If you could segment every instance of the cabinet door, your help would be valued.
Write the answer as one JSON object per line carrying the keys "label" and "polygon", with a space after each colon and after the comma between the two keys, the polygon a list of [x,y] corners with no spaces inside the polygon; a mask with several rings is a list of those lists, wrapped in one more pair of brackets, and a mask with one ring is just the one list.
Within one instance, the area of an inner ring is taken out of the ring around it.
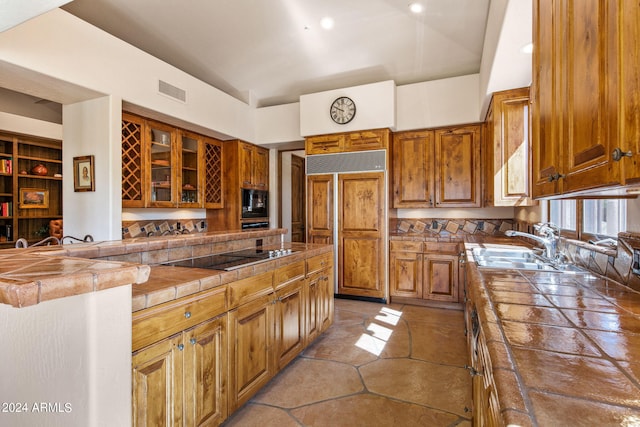
{"label": "cabinet door", "polygon": [[424,254],[423,293],[423,299],[452,302],[458,302],[459,274],[458,255],[434,254],[428,253]]}
{"label": "cabinet door", "polygon": [[252,178],[253,170],[253,155],[254,151],[252,145],[242,142],[240,142],[238,146],[239,156],[239,169],[240,181],[241,187],[246,188],[251,188],[253,182]]}
{"label": "cabinet door", "polygon": [[132,359],[132,408],[133,426],[183,426],[183,385],[182,381],[183,351],[183,345],[181,335],[177,335],[166,339],[133,354]]}
{"label": "cabinet door", "polygon": [[334,194],[334,180],[333,175],[314,175],[307,178],[307,213],[308,243],[316,243],[329,244],[333,243],[333,232],[334,216],[333,212]]}
{"label": "cabinet door", "polygon": [[146,196],[148,191],[145,185],[145,177],[147,161],[145,147],[143,139],[146,132],[144,119],[139,117],[123,113],[122,118],[122,207],[144,207],[147,201]]}
{"label": "cabinet door", "polygon": [[389,134],[389,130],[385,129],[379,130],[370,130],[348,133],[345,137],[345,142],[344,151],[350,152],[353,151],[357,151],[381,149],[386,149],[388,145]]}
{"label": "cabinet door", "polygon": [[409,252],[394,252],[390,252],[390,295],[393,296],[403,297],[422,298],[422,255],[417,253]]}
{"label": "cabinet door", "polygon": [[174,128],[164,124],[156,122],[148,121],[147,132],[147,153],[150,160],[149,177],[148,181],[151,183],[151,193],[149,207],[176,207],[177,203],[177,183],[179,176],[178,170],[179,166],[177,163],[180,154],[176,148],[177,142],[177,136]]}
{"label": "cabinet door", "polygon": [[334,296],[335,292],[334,279],[334,270],[332,266],[322,271],[319,286],[320,311],[319,316],[320,333],[324,332],[333,324],[334,316]]}
{"label": "cabinet door", "polygon": [[274,295],[270,294],[243,305],[228,313],[229,353],[229,412],[234,411],[245,403],[272,378],[275,369],[273,344],[275,331],[274,314]]}
{"label": "cabinet door", "polygon": [[210,138],[205,138],[203,142],[202,170],[204,171],[204,207],[207,209],[219,209],[223,208],[223,178],[222,174],[223,168],[223,150],[221,142]]}
{"label": "cabinet door", "polygon": [[556,101],[559,97],[555,65],[558,54],[558,40],[557,27],[553,25],[555,12],[554,5],[558,2],[553,2],[546,0],[533,0],[533,43],[535,47],[533,54],[532,96],[532,191],[534,197],[539,197],[553,195],[559,191],[558,182],[554,177],[560,172],[560,166],[558,105]]}
{"label": "cabinet door", "polygon": [[393,208],[418,208],[433,207],[434,175],[434,131],[422,131],[420,132],[404,132],[395,134],[392,141],[393,193]]}
{"label": "cabinet door", "polygon": [[306,287],[307,291],[306,300],[306,342],[309,343],[316,339],[320,332],[321,318],[321,284],[322,276],[320,273],[316,273],[306,278],[307,282]]}
{"label": "cabinet door", "polygon": [[227,351],[226,316],[222,316],[203,323],[184,333],[184,395],[185,425],[192,426],[218,426],[227,418]]}
{"label": "cabinet door", "polygon": [[621,8],[617,13],[621,23],[619,27],[620,41],[617,54],[621,65],[618,93],[621,101],[619,141],[623,152],[630,152],[631,158],[624,157],[621,161],[624,172],[625,184],[637,184],[640,180],[640,116],[638,112],[640,108],[640,67],[638,66],[640,58],[640,8],[634,0],[623,0],[621,4]]}
{"label": "cabinet door", "polygon": [[380,172],[369,173],[339,174],[338,179],[338,192],[339,202],[338,213],[340,217],[338,224],[338,294],[382,298],[386,297],[385,286],[385,262],[382,238],[384,234],[385,221],[384,212],[384,173]]}
{"label": "cabinet door", "polygon": [[480,207],[482,202],[481,183],[481,125],[473,125],[460,128],[439,129],[435,131],[435,207]]}
{"label": "cabinet door", "polygon": [[202,136],[184,131],[179,133],[179,143],[178,147],[179,161],[180,166],[176,170],[177,174],[178,202],[178,207],[193,208],[203,207],[201,181],[202,175],[201,171],[202,145],[201,146]]}
{"label": "cabinet door", "polygon": [[492,102],[492,121],[486,124],[492,129],[486,133],[492,137],[487,142],[486,147],[492,146],[492,155],[486,158],[491,163],[486,165],[487,169],[493,171],[486,185],[493,187],[493,197],[492,206],[528,206],[536,203],[531,199],[529,140],[529,88],[522,88],[495,93]]}
{"label": "cabinet door", "polygon": [[611,161],[612,144],[617,142],[610,139],[608,133],[610,119],[614,127],[617,123],[613,121],[617,116],[618,99],[614,97],[608,100],[609,93],[616,82],[615,69],[606,69],[610,65],[615,66],[615,57],[613,65],[608,62],[608,36],[617,32],[616,22],[611,23],[607,22],[609,2],[596,1],[582,2],[566,0],[560,2],[563,8],[555,17],[562,29],[564,43],[559,65],[561,74],[560,81],[563,91],[559,99],[563,100],[561,111],[563,110],[561,140],[564,178],[559,179],[562,193],[592,188],[613,185],[619,183],[619,163]]}
{"label": "cabinet door", "polygon": [[259,147],[254,147],[253,160],[252,183],[255,188],[262,190],[268,190],[269,174],[269,151]]}
{"label": "cabinet door", "polygon": [[332,134],[330,135],[323,135],[307,137],[305,141],[305,150],[307,155],[318,154],[336,153],[343,151],[345,136],[344,134]]}
{"label": "cabinet door", "polygon": [[277,301],[276,308],[276,356],[278,369],[282,369],[301,352],[304,347],[305,341],[305,318],[304,289],[304,279],[301,278],[287,285],[276,292]]}

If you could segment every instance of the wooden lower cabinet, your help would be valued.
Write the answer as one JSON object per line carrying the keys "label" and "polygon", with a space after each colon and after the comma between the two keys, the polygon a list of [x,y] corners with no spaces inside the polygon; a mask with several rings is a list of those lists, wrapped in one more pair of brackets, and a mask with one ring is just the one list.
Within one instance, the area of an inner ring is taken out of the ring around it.
{"label": "wooden lower cabinet", "polygon": [[133,316],[132,349],[132,392],[133,426],[217,426],[261,389],[275,374],[293,360],[315,339],[333,323],[334,307],[333,253],[330,252],[288,264],[273,270],[232,282],[226,285],[136,312]]}
{"label": "wooden lower cabinet", "polygon": [[229,409],[231,413],[241,406],[272,378],[275,369],[273,346],[275,339],[275,326],[274,310],[275,294],[272,293],[245,304],[228,313],[229,347]]}
{"label": "wooden lower cabinet", "polygon": [[136,352],[132,355],[133,407],[133,426],[163,425],[212,426],[221,424],[227,418],[226,383],[226,314],[212,319]]}
{"label": "wooden lower cabinet", "polygon": [[303,350],[305,343],[305,327],[306,329],[305,314],[306,310],[305,303],[305,282],[304,275],[300,278],[295,280],[276,292],[277,301],[276,306],[276,356],[278,369],[282,369],[298,355]]}
{"label": "wooden lower cabinet", "polygon": [[460,300],[460,278],[461,260],[458,243],[429,243],[398,241],[390,241],[390,278],[390,293],[392,300],[408,303],[422,303],[432,301],[458,304]]}

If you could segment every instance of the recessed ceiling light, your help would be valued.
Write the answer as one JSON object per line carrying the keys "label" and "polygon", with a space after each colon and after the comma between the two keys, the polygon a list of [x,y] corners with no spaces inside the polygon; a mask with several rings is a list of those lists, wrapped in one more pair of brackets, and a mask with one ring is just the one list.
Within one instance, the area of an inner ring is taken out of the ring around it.
{"label": "recessed ceiling light", "polygon": [[520,51],[525,54],[531,54],[533,51],[533,43],[528,43],[521,48]]}
{"label": "recessed ceiling light", "polygon": [[321,19],[320,24],[323,29],[328,30],[332,29],[334,25],[334,19],[328,16]]}
{"label": "recessed ceiling light", "polygon": [[409,6],[411,12],[418,14],[422,12],[423,11],[423,7],[422,4],[418,3],[411,3]]}

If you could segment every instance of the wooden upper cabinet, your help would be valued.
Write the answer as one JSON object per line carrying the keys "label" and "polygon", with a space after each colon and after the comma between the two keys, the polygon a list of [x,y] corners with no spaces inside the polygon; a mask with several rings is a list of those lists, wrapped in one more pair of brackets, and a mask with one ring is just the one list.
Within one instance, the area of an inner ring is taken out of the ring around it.
{"label": "wooden upper cabinet", "polygon": [[239,142],[239,157],[240,183],[242,188],[250,188],[264,190],[268,190],[269,170],[269,150],[244,142]]}
{"label": "wooden upper cabinet", "polygon": [[619,128],[620,132],[618,136],[619,146],[614,147],[614,151],[617,147],[623,155],[620,161],[625,183],[633,185],[640,183],[640,117],[638,113],[640,106],[640,8],[635,0],[624,0],[620,2],[621,8],[618,12],[620,23],[618,27],[619,34],[618,47],[621,70],[617,94],[620,100]]}
{"label": "wooden upper cabinet", "polygon": [[434,147],[434,131],[419,131],[417,132],[402,132],[394,134],[392,144],[393,203],[393,208],[410,208],[433,207],[433,199]]}
{"label": "wooden upper cabinet", "polygon": [[177,147],[178,143],[178,135],[177,130],[173,127],[163,123],[148,120],[146,128],[146,148],[149,166],[147,172],[150,194],[147,204],[148,207],[176,207],[178,200],[179,159],[180,153]]}
{"label": "wooden upper cabinet", "polygon": [[368,130],[353,132],[311,136],[306,138],[305,143],[306,155],[335,153],[372,150],[381,149],[385,149],[389,146],[390,133],[389,129],[377,129],[373,130]]}
{"label": "wooden upper cabinet", "polygon": [[562,10],[556,16],[564,31],[564,39],[563,54],[559,56],[560,60],[561,82],[564,82],[560,99],[564,101],[560,107],[563,112],[560,140],[564,141],[562,154],[564,167],[560,181],[563,193],[597,187],[619,184],[619,169],[611,157],[614,142],[609,138],[608,131],[609,121],[616,118],[616,98],[609,100],[610,92],[616,84],[616,76],[610,74],[609,61],[616,58],[615,51],[610,51],[609,38],[611,33],[616,33],[615,22],[608,22],[610,5],[616,2],[579,2],[566,0],[561,2]]}
{"label": "wooden upper cabinet", "polygon": [[485,168],[487,179],[487,204],[495,206],[529,206],[535,204],[531,196],[529,128],[529,88],[522,88],[494,93],[486,120],[486,145]]}
{"label": "wooden upper cabinet", "polygon": [[454,127],[435,130],[434,135],[435,157],[435,207],[480,207],[482,203],[481,182],[481,143],[482,125],[468,125],[461,127]]}
{"label": "wooden upper cabinet", "polygon": [[532,98],[532,140],[534,197],[550,197],[565,194],[597,194],[625,183],[619,161],[626,165],[634,162],[624,155],[634,156],[634,148],[627,145],[625,135],[637,132],[637,117],[627,123],[628,111],[637,111],[639,98],[637,94],[638,24],[638,5],[631,2],[577,2],[573,0],[558,0],[552,1],[534,0],[534,44]]}

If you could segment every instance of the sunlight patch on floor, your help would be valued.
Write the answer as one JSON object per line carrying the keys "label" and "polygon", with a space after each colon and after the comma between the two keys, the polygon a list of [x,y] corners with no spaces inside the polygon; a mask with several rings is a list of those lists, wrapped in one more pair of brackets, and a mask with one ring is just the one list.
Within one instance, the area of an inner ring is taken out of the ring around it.
{"label": "sunlight patch on floor", "polygon": [[[363,333],[355,344],[356,346],[377,356],[381,354],[386,344],[393,333],[393,329],[384,326],[377,323],[370,323],[366,328],[369,333]],[[375,320],[392,326],[398,325],[402,312],[385,307],[383,307],[378,315],[375,316]]]}

